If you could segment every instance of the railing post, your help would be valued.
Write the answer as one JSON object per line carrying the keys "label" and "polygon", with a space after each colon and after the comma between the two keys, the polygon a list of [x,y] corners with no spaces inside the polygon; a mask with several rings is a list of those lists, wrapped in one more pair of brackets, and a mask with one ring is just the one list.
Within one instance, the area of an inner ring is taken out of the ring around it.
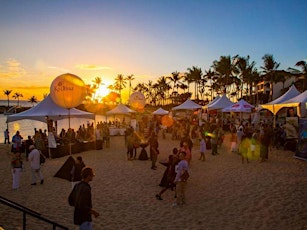
{"label": "railing post", "polygon": [[26,212],[23,212],[23,230],[26,230]]}

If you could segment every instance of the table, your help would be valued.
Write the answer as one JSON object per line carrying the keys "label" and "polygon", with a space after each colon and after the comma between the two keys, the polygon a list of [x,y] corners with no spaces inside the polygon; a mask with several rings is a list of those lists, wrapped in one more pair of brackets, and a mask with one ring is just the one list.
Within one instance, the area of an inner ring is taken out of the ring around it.
{"label": "table", "polygon": [[120,136],[125,135],[125,133],[126,129],[124,128],[109,128],[110,134],[111,136],[122,135]]}

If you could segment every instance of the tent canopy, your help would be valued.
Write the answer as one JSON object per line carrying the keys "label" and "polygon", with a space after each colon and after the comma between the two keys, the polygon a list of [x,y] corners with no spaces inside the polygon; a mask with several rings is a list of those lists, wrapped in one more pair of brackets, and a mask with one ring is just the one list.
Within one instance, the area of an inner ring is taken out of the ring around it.
{"label": "tent canopy", "polygon": [[284,103],[277,104],[276,103],[275,108],[278,112],[281,108],[286,107],[297,107],[298,109],[298,115],[299,117],[303,117],[306,115],[307,103],[307,89],[306,91],[288,100],[283,102]]}
{"label": "tent canopy", "polygon": [[234,103],[229,100],[225,94],[223,96],[218,99],[214,102],[210,104],[210,103],[206,106],[208,110],[216,110],[223,109],[230,106],[234,104]]}
{"label": "tent canopy", "polygon": [[180,105],[177,106],[172,108],[172,110],[190,110],[201,109],[202,107],[202,106],[196,103],[189,99],[188,99]]}
{"label": "tent canopy", "polygon": [[157,110],[153,112],[153,115],[167,115],[169,112],[168,111],[161,108],[157,109]]}
{"label": "tent canopy", "polygon": [[133,110],[122,104],[117,105],[115,108],[114,108],[111,110],[106,112],[106,115],[131,115],[129,114],[137,112]]}
{"label": "tent canopy", "polygon": [[277,104],[279,104],[283,103],[288,100],[289,100],[294,97],[298,96],[301,93],[296,89],[295,85],[292,85],[287,92],[278,98],[266,104],[261,105],[263,109],[266,109],[270,111],[275,115],[278,114],[276,113],[280,110],[280,106],[278,109],[278,106],[276,107]]}
{"label": "tent canopy", "polygon": [[218,99],[219,101],[220,97],[219,95],[217,96],[210,102],[203,107],[206,108],[217,101]]}
{"label": "tent canopy", "polygon": [[52,99],[50,95],[48,95],[44,100],[39,103],[34,107],[30,109],[20,113],[8,116],[7,118],[7,122],[9,122],[26,119],[33,120],[41,121],[46,123],[46,117],[55,121],[64,119],[68,118],[68,113],[70,118],[85,118],[94,120],[96,116],[92,113],[87,112],[83,111],[73,108],[68,111],[68,109],[63,108],[55,104]]}
{"label": "tent canopy", "polygon": [[254,109],[254,106],[250,104],[243,99],[241,99],[241,100],[234,104],[228,107],[223,109],[222,111],[225,112],[246,112],[250,113],[252,109],[253,107]]}

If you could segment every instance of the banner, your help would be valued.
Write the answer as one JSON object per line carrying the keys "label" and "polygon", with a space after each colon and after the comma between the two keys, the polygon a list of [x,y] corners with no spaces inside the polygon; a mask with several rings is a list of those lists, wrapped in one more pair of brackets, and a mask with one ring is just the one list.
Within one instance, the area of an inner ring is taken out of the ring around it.
{"label": "banner", "polygon": [[299,126],[299,134],[297,148],[295,153],[295,157],[300,159],[307,160],[307,118],[303,119],[300,119]]}

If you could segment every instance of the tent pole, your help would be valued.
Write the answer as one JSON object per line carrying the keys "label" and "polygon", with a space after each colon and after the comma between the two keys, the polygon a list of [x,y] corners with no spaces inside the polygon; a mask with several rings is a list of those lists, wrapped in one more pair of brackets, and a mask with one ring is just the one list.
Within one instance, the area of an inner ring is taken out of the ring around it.
{"label": "tent pole", "polygon": [[[70,127],[71,127],[70,120],[70,109],[68,109],[68,115],[69,129],[70,133],[71,132]],[[69,155],[71,156],[72,155],[71,148],[71,137],[69,137]]]}

